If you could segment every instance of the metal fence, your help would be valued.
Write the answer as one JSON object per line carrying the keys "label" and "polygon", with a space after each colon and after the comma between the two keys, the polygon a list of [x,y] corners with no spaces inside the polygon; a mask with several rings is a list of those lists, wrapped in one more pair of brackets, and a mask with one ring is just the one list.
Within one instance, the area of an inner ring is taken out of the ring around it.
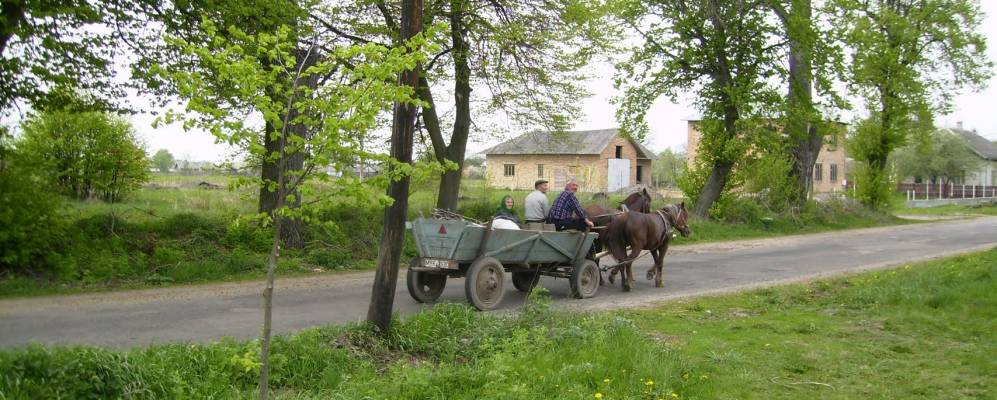
{"label": "metal fence", "polygon": [[959,185],[951,183],[947,184],[939,183],[904,183],[898,184],[897,189],[898,193],[905,193],[908,200],[922,200],[952,198],[982,198],[997,197],[997,186],[977,185]]}

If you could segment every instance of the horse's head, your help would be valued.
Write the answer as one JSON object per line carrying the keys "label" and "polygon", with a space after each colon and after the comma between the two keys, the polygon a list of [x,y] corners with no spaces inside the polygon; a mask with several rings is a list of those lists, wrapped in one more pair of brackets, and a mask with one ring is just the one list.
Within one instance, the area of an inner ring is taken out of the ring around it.
{"label": "horse's head", "polygon": [[677,205],[667,205],[661,210],[670,218],[672,223],[679,231],[683,237],[688,237],[691,232],[687,224],[688,216],[688,212],[684,206],[684,202]]}
{"label": "horse's head", "polygon": [[643,213],[650,213],[651,209],[651,197],[645,188],[640,189],[642,190],[633,193],[624,200],[622,204],[629,210],[637,211]]}

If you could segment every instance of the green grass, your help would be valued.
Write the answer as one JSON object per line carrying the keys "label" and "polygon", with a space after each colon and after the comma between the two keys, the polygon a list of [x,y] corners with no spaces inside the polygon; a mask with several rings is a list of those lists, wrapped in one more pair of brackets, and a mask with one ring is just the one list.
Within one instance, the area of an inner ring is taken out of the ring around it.
{"label": "green grass", "polygon": [[[403,321],[396,320],[391,335],[378,337],[361,325],[329,326],[275,338],[271,383],[276,398],[289,399],[596,399],[707,399],[722,398],[775,399],[935,398],[992,399],[997,382],[997,341],[997,254],[996,250],[852,276],[729,295],[678,301],[647,310],[578,314],[551,310],[543,290],[536,291],[531,305],[516,317],[479,313],[462,304],[443,304]],[[84,346],[46,348],[38,345],[0,352],[0,399],[66,398],[245,398],[255,396],[259,343],[225,340],[210,344],[171,344],[119,352]]]}

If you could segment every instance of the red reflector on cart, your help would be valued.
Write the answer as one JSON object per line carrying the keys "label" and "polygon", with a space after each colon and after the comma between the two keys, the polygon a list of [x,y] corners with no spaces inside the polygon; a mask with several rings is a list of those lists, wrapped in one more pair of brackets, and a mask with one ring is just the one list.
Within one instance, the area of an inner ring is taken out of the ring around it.
{"label": "red reflector on cart", "polygon": [[438,231],[439,234],[443,235],[447,234],[447,231],[444,225],[442,224],[441,224]]}

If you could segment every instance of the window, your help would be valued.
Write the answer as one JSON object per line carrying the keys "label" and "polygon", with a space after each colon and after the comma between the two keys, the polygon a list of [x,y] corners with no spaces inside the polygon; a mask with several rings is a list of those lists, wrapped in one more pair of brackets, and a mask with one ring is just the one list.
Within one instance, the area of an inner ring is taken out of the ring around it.
{"label": "window", "polygon": [[504,164],[504,176],[509,177],[511,176],[515,176],[515,164]]}
{"label": "window", "polygon": [[828,145],[829,150],[833,150],[837,148],[838,144],[838,134],[834,133],[831,133],[827,138],[826,142]]}
{"label": "window", "polygon": [[539,178],[543,178],[544,176],[544,164],[537,164],[537,177]]}
{"label": "window", "polygon": [[837,164],[830,164],[829,171],[829,181],[832,182],[837,182],[838,168]]}
{"label": "window", "polygon": [[642,183],[643,179],[642,174],[643,170],[642,166],[638,165],[637,167],[636,165],[636,183]]}
{"label": "window", "polygon": [[615,149],[615,158],[620,159],[618,158],[623,158],[622,155],[623,150],[623,146],[616,146]]}
{"label": "window", "polygon": [[818,181],[816,182],[822,181],[823,176],[822,171],[822,165],[821,163],[817,163],[814,167],[814,181]]}

